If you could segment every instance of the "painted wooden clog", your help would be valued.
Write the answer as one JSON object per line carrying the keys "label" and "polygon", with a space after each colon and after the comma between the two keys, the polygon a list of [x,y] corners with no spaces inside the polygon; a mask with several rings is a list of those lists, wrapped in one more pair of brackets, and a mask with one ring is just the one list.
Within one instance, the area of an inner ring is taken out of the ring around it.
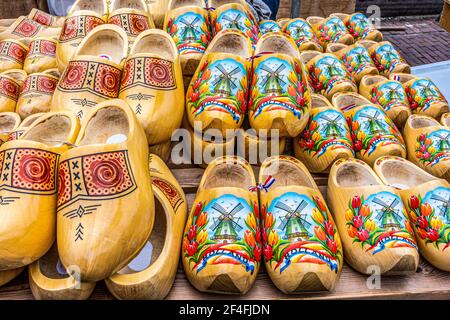
{"label": "painted wooden clog", "polygon": [[332,16],[336,16],[340,18],[344,23],[347,28],[348,32],[353,36],[355,40],[370,40],[380,42],[383,40],[383,34],[378,30],[375,27],[363,13],[357,12],[353,14],[344,14],[342,13],[332,14]]}
{"label": "painted wooden clog", "polygon": [[[23,82],[18,79],[14,75],[10,75],[8,72],[0,73],[0,112],[14,112],[16,105],[23,83]],[[22,80],[27,73],[19,69],[17,74],[21,75]]]}
{"label": "painted wooden clog", "polygon": [[167,31],[174,40],[179,52],[184,75],[193,75],[212,37],[209,27],[209,21],[208,12],[205,8],[204,0],[194,0],[190,1],[180,0],[172,0],[169,4],[169,10],[166,16],[163,30]]}
{"label": "painted wooden clog", "polygon": [[168,11],[168,7],[170,0],[145,0],[147,4],[148,9],[151,14],[156,28],[163,29],[163,28],[165,17]]}
{"label": "painted wooden clog", "polygon": [[194,121],[200,121],[202,130],[214,127],[226,134],[226,129],[233,129],[241,127],[247,108],[248,79],[251,68],[251,63],[249,59],[253,54],[250,40],[244,33],[231,29],[222,31],[216,35],[206,51],[192,79],[186,94],[186,111],[190,125],[194,128]]}
{"label": "painted wooden clog", "polygon": [[400,73],[398,74],[391,74],[390,79],[399,81],[403,86],[406,92],[410,107],[413,113],[426,115],[439,120],[442,114],[449,111],[449,103],[434,82],[430,78],[418,77],[413,75]]}
{"label": "painted wooden clog", "polygon": [[114,99],[98,104],[85,118],[76,142],[77,147],[62,154],[59,170],[59,184],[57,208],[57,238],[58,250],[62,263],[67,269],[71,266],[78,266],[81,281],[92,282],[109,277],[127,265],[142,248],[150,235],[154,219],[154,202],[148,166],[148,152],[145,134],[134,113],[123,100]]}
{"label": "painted wooden clog", "polygon": [[316,35],[311,26],[307,21],[301,18],[296,18],[288,21],[282,28],[283,32],[291,36],[294,40],[301,51],[309,50],[318,51],[322,52],[323,50]]}
{"label": "painted wooden clog", "polygon": [[23,120],[17,128],[9,133],[8,140],[8,141],[12,140],[16,140],[20,138],[26,130],[29,127],[36,121],[37,121],[39,117],[45,114],[46,113],[34,113]]}
{"label": "painted wooden clog", "polygon": [[57,40],[50,38],[36,38],[31,41],[28,52],[25,58],[23,68],[28,74],[40,72],[50,69],[57,68],[56,54]]}
{"label": "painted wooden clog", "polygon": [[414,273],[418,267],[419,256],[411,225],[407,215],[407,211],[396,188],[385,185],[370,167],[365,163],[356,159],[340,159],[332,165],[328,182],[328,203],[333,214],[342,240],[345,253],[345,259],[350,266],[364,274],[401,275]]}
{"label": "painted wooden clog", "polygon": [[9,69],[5,71],[0,74],[7,76],[8,76],[12,78],[21,86],[23,86],[24,83],[27,76],[27,74],[24,70],[20,69]]}
{"label": "painted wooden clog", "polygon": [[392,121],[378,105],[373,104],[361,95],[354,93],[340,93],[333,96],[332,103],[343,112],[350,128],[355,153],[358,158],[372,165],[379,156],[390,155],[398,156],[406,158],[406,149],[402,135]]}
{"label": "painted wooden clog", "polygon": [[180,250],[187,216],[187,204],[183,190],[163,160],[154,155],[150,155],[150,173],[152,177],[152,189],[157,200],[155,210],[155,223],[152,233],[144,247],[129,265],[105,281],[109,290],[117,299],[164,299],[170,291],[175,278],[179,263],[179,254]]}
{"label": "painted wooden clog", "polygon": [[391,43],[387,41],[379,42],[380,43],[366,40],[358,42],[367,48],[372,59],[374,63],[381,75],[388,76],[394,73],[410,73],[411,69],[410,65],[406,62],[398,51],[394,47]]}
{"label": "painted wooden clog", "polygon": [[236,143],[237,155],[246,159],[250,163],[256,165],[260,165],[267,157],[282,155],[286,149],[287,138],[285,137],[276,136],[258,135],[254,129],[250,129],[248,130],[238,130],[236,136]]}
{"label": "painted wooden clog", "polygon": [[211,162],[205,171],[200,183],[194,203],[186,225],[181,255],[184,270],[188,279],[194,287],[201,291],[228,294],[244,294],[250,290],[256,278],[259,269],[262,250],[259,221],[258,197],[256,192],[248,191],[252,186],[256,186],[256,181],[251,166],[243,159],[239,157],[220,157]]}
{"label": "painted wooden clog", "polygon": [[423,115],[411,115],[408,119],[405,125],[404,132],[408,154],[408,159],[429,173],[437,177],[450,180],[450,129],[441,125],[438,121],[433,118]]}
{"label": "painted wooden clog", "polygon": [[0,73],[12,69],[22,69],[26,56],[28,52],[28,47],[24,44],[17,40],[10,39],[6,40],[0,41]]}
{"label": "painted wooden clog", "polygon": [[306,128],[294,141],[294,150],[296,158],[303,162],[310,172],[321,173],[329,171],[331,164],[338,159],[355,157],[354,156],[351,134],[347,122],[341,111],[333,106],[324,96],[312,94],[311,116],[309,122]]}
{"label": "painted wooden clog", "polygon": [[318,38],[320,43],[325,50],[330,43],[342,43],[348,45],[354,44],[354,39],[348,32],[345,25],[341,19],[337,17],[331,16],[327,18],[313,16],[306,19],[306,20],[312,27]]}
{"label": "painted wooden clog", "polygon": [[308,73],[310,84],[316,93],[323,95],[329,99],[331,99],[334,94],[338,92],[357,92],[357,87],[353,80],[353,78],[344,65],[337,57],[331,54],[327,53],[324,54],[316,51],[303,51],[300,56],[301,60],[305,66],[306,70]]}
{"label": "painted wooden clog", "polygon": [[323,197],[314,180],[304,165],[295,158],[287,156],[267,158],[261,166],[259,177],[260,185],[264,186],[266,180],[274,180],[273,184],[265,190],[261,190],[260,195],[263,245],[263,253],[266,269],[272,281],[283,293],[300,293],[304,292],[333,290],[342,270],[343,258],[343,251],[341,241],[334,222]]}
{"label": "painted wooden clog", "polygon": [[8,141],[0,147],[0,153],[3,164],[2,175],[3,179],[0,196],[4,205],[0,207],[0,270],[7,270],[24,266],[29,264],[43,256],[50,248],[55,239],[55,235],[57,188],[57,169],[61,153],[67,150],[74,141],[78,133],[79,125],[77,118],[67,113],[50,113],[41,117],[29,127],[21,137],[17,140]]}
{"label": "painted wooden clog", "polygon": [[141,33],[137,38],[125,63],[123,76],[121,81],[119,98],[127,102],[136,115],[145,130],[148,142],[151,145],[162,143],[170,140],[172,132],[180,127],[184,111],[184,103],[185,99],[180,61],[178,51],[173,40],[165,31],[153,29]]}
{"label": "painted wooden clog", "polygon": [[446,113],[442,115],[441,119],[441,123],[443,126],[450,127],[450,113]]}
{"label": "painted wooden clog", "polygon": [[373,103],[377,104],[382,107],[382,108],[388,116],[395,124],[399,128],[403,128],[404,125],[408,117],[412,114],[406,93],[402,85],[398,81],[386,79],[384,76],[376,75],[371,76],[367,75],[362,78],[359,87],[359,91],[361,95],[368,99]]}
{"label": "painted wooden clog", "polygon": [[73,112],[82,120],[88,110],[98,103],[118,97],[123,64],[128,51],[128,43],[127,36],[124,30],[117,26],[108,24],[96,27],[80,44],[76,50],[74,55],[61,77],[53,96],[52,105],[52,111],[65,110]]}
{"label": "painted wooden clog", "polygon": [[34,38],[41,37],[55,37],[59,35],[61,31],[61,28],[48,27],[24,16],[20,16],[22,17],[17,18],[15,22],[6,29],[0,33],[0,40],[11,39],[17,39],[30,40]]}
{"label": "painted wooden clog", "polygon": [[445,180],[436,178],[403,158],[393,157],[382,157],[375,162],[374,169],[382,181],[386,184],[397,188],[408,211],[410,220],[416,235],[417,242],[421,253],[431,264],[440,269],[446,271],[450,271],[450,251],[446,249],[450,246],[450,183]]}
{"label": "painted wooden clog", "polygon": [[259,23],[259,28],[261,35],[272,32],[277,32],[281,31],[281,28],[277,21],[271,20],[261,20]]}
{"label": "painted wooden clog", "polygon": [[0,271],[0,287],[8,283],[18,276],[20,274],[21,274],[24,269],[24,267],[20,268],[3,271]]}
{"label": "painted wooden clog", "polygon": [[62,27],[64,23],[64,17],[60,17],[52,15],[44,11],[40,10],[36,8],[32,8],[28,16],[28,18],[48,27]]}
{"label": "painted wooden clog", "polygon": [[30,265],[28,273],[29,283],[31,291],[35,299],[40,300],[86,300],[92,293],[97,283],[80,282],[78,277],[76,267],[70,270],[69,274],[64,267],[63,267],[59,258],[56,243],[44,256]]}
{"label": "painted wooden clog", "polygon": [[[14,131],[18,128],[21,122],[21,118],[20,117],[17,113],[13,112],[1,112],[0,115],[0,146],[4,143],[9,140],[9,134]],[[1,154],[0,157],[1,159]]]}
{"label": "painted wooden clog", "polygon": [[255,49],[255,58],[253,62],[252,76],[250,88],[249,111],[248,115],[250,124],[256,131],[278,129],[280,137],[297,137],[305,127],[308,121],[311,107],[311,95],[306,76],[300,58],[300,53],[293,39],[282,33],[270,33],[261,37]]}

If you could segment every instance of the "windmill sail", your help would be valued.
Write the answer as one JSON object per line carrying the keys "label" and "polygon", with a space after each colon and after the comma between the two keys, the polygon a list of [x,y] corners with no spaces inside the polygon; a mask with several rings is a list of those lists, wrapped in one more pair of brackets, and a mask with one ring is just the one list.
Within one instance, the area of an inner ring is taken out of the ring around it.
{"label": "windmill sail", "polygon": [[286,215],[281,218],[280,229],[285,231],[285,238],[290,240],[295,239],[309,239],[309,234],[308,229],[311,225],[306,219],[306,215],[300,213],[307,207],[308,203],[303,199],[298,206],[294,210],[290,207],[285,204],[286,203],[278,202],[275,207],[282,210],[286,212]]}
{"label": "windmill sail", "polygon": [[399,203],[399,199],[395,198],[390,205],[378,198],[373,199],[373,203],[380,205],[382,208],[378,211],[377,220],[381,220],[381,224],[384,229],[396,230],[401,229],[401,225],[402,217],[396,212],[394,208]]}

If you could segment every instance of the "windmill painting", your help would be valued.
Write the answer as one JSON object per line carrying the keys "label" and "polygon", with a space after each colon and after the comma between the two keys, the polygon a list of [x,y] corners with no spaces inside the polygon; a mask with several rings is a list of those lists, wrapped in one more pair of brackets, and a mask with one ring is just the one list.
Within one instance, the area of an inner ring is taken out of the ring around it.
{"label": "windmill painting", "polygon": [[259,64],[255,71],[256,75],[257,73],[258,81],[257,85],[259,91],[265,94],[280,95],[284,94],[287,89],[288,79],[288,75],[291,69],[287,62],[280,59],[273,57],[275,58],[269,58],[263,62]]}
{"label": "windmill painting", "polygon": [[306,22],[302,20],[295,20],[286,27],[286,32],[296,41],[297,41],[301,38],[306,38],[310,39],[314,38],[314,34],[312,29],[310,25]]}
{"label": "windmill painting", "polygon": [[443,187],[439,187],[434,190],[430,192],[425,196],[423,201],[429,203],[435,211],[435,216],[439,216],[443,221],[446,221],[446,223],[450,223],[450,189]]}
{"label": "windmill painting", "polygon": [[386,192],[380,192],[380,193],[370,196],[367,200],[368,205],[371,207],[375,218],[378,223],[378,226],[387,231],[397,231],[401,230],[404,226],[404,209],[403,204],[400,198],[396,195],[392,193]]}
{"label": "windmill painting", "polygon": [[219,16],[216,23],[217,23],[221,24],[222,30],[227,29],[236,29],[245,32],[248,28],[249,30],[249,23],[248,18],[246,14],[239,10],[233,9],[229,9],[231,10],[227,10],[220,15]]}
{"label": "windmill painting", "polygon": [[365,131],[368,135],[372,136],[376,134],[390,134],[389,129],[389,125],[386,119],[385,115],[382,111],[375,107],[366,107],[359,111],[355,115],[355,120],[359,122],[363,131]]}
{"label": "windmill painting", "polygon": [[267,20],[269,21],[262,22],[259,26],[260,31],[263,35],[264,34],[272,32],[277,32],[281,30],[280,26],[275,21]]}
{"label": "windmill painting", "polygon": [[211,65],[211,77],[210,90],[215,94],[221,97],[230,97],[235,95],[238,89],[239,81],[244,77],[244,71],[242,65],[235,61],[231,59],[226,59],[217,62]]}
{"label": "windmill painting", "polygon": [[346,71],[344,66],[337,58],[330,56],[326,56],[317,61],[316,66],[320,71],[319,78],[323,75],[326,79],[331,79],[338,76],[341,77],[347,77],[347,71]]}
{"label": "windmill painting", "polygon": [[347,130],[346,127],[346,121],[344,117],[340,112],[333,110],[326,110],[326,111],[319,113],[316,120],[320,129],[321,136],[329,138],[334,138],[341,137],[345,138]]}
{"label": "windmill painting", "polygon": [[439,130],[434,132],[428,136],[432,139],[434,147],[440,152],[445,152],[449,153],[450,151],[450,131],[448,130]]}
{"label": "windmill painting", "polygon": [[383,60],[390,61],[401,60],[401,58],[398,53],[395,49],[391,44],[384,44],[377,49],[376,54],[380,56]]}

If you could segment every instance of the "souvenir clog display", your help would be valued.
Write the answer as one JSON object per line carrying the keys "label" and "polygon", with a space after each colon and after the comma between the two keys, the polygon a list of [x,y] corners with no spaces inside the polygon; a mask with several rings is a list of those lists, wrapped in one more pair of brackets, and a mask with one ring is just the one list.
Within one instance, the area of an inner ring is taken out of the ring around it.
{"label": "souvenir clog display", "polygon": [[401,74],[392,74],[389,78],[399,81],[403,86],[406,92],[410,107],[413,113],[426,115],[439,120],[442,114],[449,111],[449,106],[448,102],[439,89],[431,79],[422,77],[418,77],[413,75],[399,73]]}
{"label": "souvenir clog display", "polygon": [[359,93],[372,102],[381,106],[387,115],[395,124],[399,128],[403,128],[404,125],[408,117],[412,114],[406,93],[402,85],[397,81],[388,79],[383,76],[378,75],[370,76],[368,75],[363,77],[359,86]]}
{"label": "souvenir clog display", "polygon": [[301,51],[309,50],[318,51],[322,52],[323,50],[315,33],[310,25],[306,20],[299,18],[290,20],[283,26],[282,31],[292,37]]}
{"label": "souvenir clog display", "polygon": [[446,113],[442,115],[441,119],[441,123],[443,126],[450,127],[450,113]]}
{"label": "souvenir clog display", "polygon": [[261,35],[272,32],[277,32],[281,31],[281,27],[280,26],[276,21],[270,20],[263,20],[259,22],[259,28]]}
{"label": "souvenir clog display", "polygon": [[[14,131],[18,128],[21,122],[21,118],[20,117],[17,113],[13,112],[1,112],[0,115],[0,146],[4,143],[9,140],[9,134]],[[0,153],[1,154],[1,150]]]}
{"label": "souvenir clog display", "polygon": [[411,73],[411,67],[406,62],[398,51],[394,47],[391,43],[387,41],[379,42],[375,42],[368,40],[363,40],[358,42],[367,48],[374,63],[381,75],[388,76],[394,73]]}
{"label": "souvenir clog display", "polygon": [[351,135],[346,119],[341,111],[333,106],[324,96],[312,94],[311,116],[309,122],[306,128],[294,141],[294,148],[295,156],[304,163],[310,172],[320,173],[329,171],[330,167],[335,160],[342,158],[353,158],[354,154]]}
{"label": "souvenir clog display", "polygon": [[67,150],[75,140],[79,129],[78,119],[68,113],[49,113],[41,117],[29,127],[19,139],[6,142],[0,147],[0,153],[3,164],[2,175],[6,179],[2,181],[2,188],[0,195],[5,205],[0,207],[0,270],[7,270],[21,267],[29,264],[43,256],[50,248],[55,239],[56,208],[57,192],[57,170],[61,153]]}
{"label": "souvenir clog display", "polygon": [[381,32],[375,28],[375,27],[363,13],[357,12],[353,14],[347,14],[339,13],[330,15],[332,16],[336,16],[340,18],[344,23],[347,28],[348,32],[353,36],[355,40],[370,40],[380,42],[383,40],[383,36]]}
{"label": "souvenir clog display", "polygon": [[40,72],[50,69],[57,68],[56,54],[57,40],[50,38],[36,38],[31,41],[28,52],[25,58],[23,68],[28,74]]}
{"label": "souvenir clog display", "polygon": [[14,112],[19,95],[23,84],[20,80],[26,78],[26,73],[21,70],[17,70],[19,75],[21,75],[20,79],[13,75],[7,72],[0,73],[0,112]]}
{"label": "souvenir clog display", "polygon": [[450,271],[450,251],[446,250],[450,245],[450,183],[445,180],[436,178],[408,161],[404,159],[396,157],[382,157],[375,162],[374,170],[385,184],[396,187],[408,211],[410,220],[415,233],[420,252],[431,264],[440,269],[446,271]]}
{"label": "souvenir clog display", "polygon": [[329,99],[331,99],[334,94],[338,92],[357,92],[357,87],[353,80],[353,78],[344,65],[337,57],[331,54],[327,53],[324,54],[316,51],[303,51],[300,56],[303,63],[304,64],[309,77],[309,82],[315,93],[323,95]]}
{"label": "souvenir clog display", "polygon": [[296,293],[316,291],[332,290],[341,273],[343,261],[343,251],[340,237],[332,217],[314,180],[304,165],[296,159],[288,156],[280,156],[266,159],[261,166],[259,177],[260,184],[264,184],[268,180],[275,180],[266,192],[261,191],[260,195],[263,242],[263,253],[266,269],[272,281],[283,293]]}
{"label": "souvenir clog display", "polygon": [[76,274],[76,269],[67,271],[60,262],[56,245],[53,245],[51,249],[41,258],[30,265],[28,273],[29,283],[31,291],[35,299],[40,300],[85,300],[90,296],[96,286],[95,282],[88,283],[86,282],[80,282]]}
{"label": "souvenir clog display", "polygon": [[282,155],[285,151],[288,138],[276,136],[276,137],[264,135],[258,135],[254,129],[250,129],[246,130],[239,130],[237,133],[236,145],[237,155],[244,158],[250,163],[259,165],[268,157],[279,155]]}
{"label": "souvenir clog display", "polygon": [[354,44],[354,38],[348,32],[345,25],[341,19],[337,17],[331,16],[327,18],[318,17],[312,16],[314,17],[308,17],[306,20],[312,27],[315,33],[318,38],[320,43],[325,50],[330,43],[342,43],[348,45]]}
{"label": "souvenir clog display", "polygon": [[23,65],[28,51],[28,47],[23,43],[17,40],[8,39],[6,40],[0,41],[0,73],[12,69],[23,69]]}
{"label": "souvenir clog display", "polygon": [[41,116],[45,113],[34,113],[23,120],[17,128],[9,133],[8,140],[8,141],[12,140],[16,140],[20,138],[26,130],[29,127]]}
{"label": "souvenir clog display", "polygon": [[15,22],[7,28],[4,31],[0,32],[0,40],[11,39],[20,39],[24,41],[28,41],[34,38],[41,37],[56,37],[60,34],[61,28],[50,27],[46,26],[24,16],[20,16],[22,17],[17,18]]}
{"label": "souvenir clog display", "polygon": [[82,119],[88,111],[98,103],[118,97],[123,64],[128,51],[128,42],[126,33],[122,28],[109,24],[97,27],[85,37],[77,48],[73,57],[70,61],[60,79],[53,96],[52,105],[52,111],[65,110],[72,112]]}
{"label": "souvenir clog display", "polygon": [[392,121],[378,105],[373,104],[361,95],[354,93],[340,93],[333,96],[332,102],[335,107],[340,109],[344,114],[350,128],[356,157],[372,165],[379,156],[390,155],[398,156],[406,158],[406,149],[402,135]]}
{"label": "souvenir clog display", "polygon": [[221,157],[212,161],[206,169],[201,180],[194,203],[186,225],[181,256],[185,274],[192,285],[200,291],[229,294],[245,294],[252,287],[257,275],[263,250],[261,242],[259,222],[258,195],[248,189],[257,185],[251,166],[243,159],[239,157]]}
{"label": "souvenir clog display", "polygon": [[438,121],[433,118],[423,115],[411,115],[408,119],[405,125],[404,132],[408,154],[408,159],[429,173],[437,177],[450,180],[450,129],[441,125]]}
{"label": "souvenir clog display", "polygon": [[4,271],[0,271],[0,287],[6,284],[11,281],[15,278],[20,274],[21,274],[24,269],[24,267],[20,267],[22,268],[18,268]]}
{"label": "souvenir clog display", "polygon": [[125,268],[106,280],[106,284],[110,292],[119,299],[163,299],[169,292],[175,279],[179,261],[179,254],[181,247],[182,239],[187,216],[187,204],[183,190],[164,162],[155,155],[150,155],[150,172],[152,179],[152,189],[157,201],[155,207],[155,222],[152,233],[143,249]]}
{"label": "souvenir clog display", "polygon": [[248,115],[250,124],[259,134],[259,130],[279,129],[279,136],[285,137],[297,137],[305,127],[308,121],[311,105],[311,95],[306,76],[300,58],[300,53],[294,41],[283,33],[270,33],[261,37],[257,44],[255,51],[250,89],[249,110]]}
{"label": "souvenir clog display", "polygon": [[408,218],[407,208],[403,204],[401,197],[395,188],[385,185],[370,167],[365,163],[356,159],[340,159],[332,165],[328,182],[328,203],[333,214],[341,237],[347,263],[362,274],[373,274],[376,267],[377,274],[388,275],[411,274],[416,271],[419,260],[419,255],[411,224]]}
{"label": "souvenir clog display", "polygon": [[98,104],[85,118],[76,142],[76,147],[66,152],[62,155],[59,167],[59,184],[57,208],[57,242],[59,255],[62,263],[67,269],[71,266],[77,266],[81,281],[92,282],[104,279],[112,275],[124,267],[135,257],[145,244],[151,232],[154,219],[154,202],[148,165],[148,152],[145,134],[134,113],[124,101],[115,99]]}
{"label": "souvenir clog display", "polygon": [[169,4],[169,10],[166,17],[163,29],[169,33],[174,40],[179,52],[184,75],[193,75],[212,37],[209,24],[208,12],[205,8],[204,0],[194,0],[190,1],[180,0],[172,0]]}
{"label": "souvenir clog display", "polygon": [[36,8],[32,8],[28,16],[28,18],[37,22],[40,24],[50,27],[62,27],[64,23],[64,18],[55,16],[43,11]]}

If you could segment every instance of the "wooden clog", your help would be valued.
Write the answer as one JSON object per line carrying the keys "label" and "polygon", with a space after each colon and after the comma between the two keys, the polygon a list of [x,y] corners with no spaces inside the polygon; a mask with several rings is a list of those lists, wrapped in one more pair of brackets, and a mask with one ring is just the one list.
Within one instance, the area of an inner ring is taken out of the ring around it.
{"label": "wooden clog", "polygon": [[406,93],[402,85],[398,81],[386,79],[384,76],[376,75],[371,76],[367,75],[362,78],[359,87],[359,91],[361,95],[368,99],[373,103],[377,104],[382,107],[382,108],[388,116],[395,124],[399,128],[403,128],[404,125],[408,117],[412,114]]}
{"label": "wooden clog", "polygon": [[371,57],[374,63],[381,75],[388,76],[394,73],[410,73],[411,69],[410,65],[406,62],[398,51],[394,47],[390,42],[386,41],[380,42],[376,42],[365,40],[360,43],[365,46],[368,50]]}
{"label": "wooden clog", "polygon": [[295,155],[301,162],[305,164],[309,171],[319,173],[327,172],[334,161],[341,158],[349,158],[354,157],[353,145],[349,127],[344,116],[341,111],[333,106],[324,96],[312,94],[311,115],[309,122],[306,128],[294,141],[294,149]]}
{"label": "wooden clog", "polygon": [[165,18],[165,16],[167,13],[170,0],[145,0],[147,4],[148,9],[152,16],[156,28],[163,29],[164,22]]}
{"label": "wooden clog", "polygon": [[201,122],[201,129],[216,128],[226,134],[226,129],[233,129],[241,127],[247,108],[248,79],[251,68],[251,63],[249,59],[253,54],[250,38],[238,30],[229,29],[222,31],[216,35],[206,51],[192,79],[186,94],[186,111],[190,125],[194,127],[195,120]]}
{"label": "wooden clog", "polygon": [[311,107],[311,95],[306,76],[300,58],[300,53],[293,39],[282,33],[270,33],[261,37],[255,49],[255,58],[253,62],[252,76],[250,88],[249,111],[249,120],[251,127],[257,131],[264,130],[278,129],[280,137],[297,137],[305,127],[308,121]]}
{"label": "wooden clog", "polygon": [[12,69],[22,69],[28,51],[28,47],[26,45],[19,41],[11,39],[0,41],[0,73]]}
{"label": "wooden clog", "polygon": [[34,38],[41,37],[55,37],[59,35],[61,31],[61,28],[48,27],[24,16],[20,16],[22,17],[17,18],[15,22],[6,29],[0,33],[0,41],[7,39],[22,39],[28,41]]}
{"label": "wooden clog", "polygon": [[348,45],[354,44],[354,39],[348,32],[345,25],[341,19],[334,16],[330,16],[327,18],[313,16],[306,19],[306,20],[312,27],[318,38],[320,43],[325,50],[330,43],[342,43]]}
{"label": "wooden clog", "polygon": [[62,265],[58,255],[56,243],[44,256],[30,265],[28,273],[29,283],[31,291],[35,299],[40,300],[86,300],[91,294],[96,286],[96,282],[90,283],[86,282],[82,282],[77,279],[77,271],[75,265],[68,273]]}
{"label": "wooden clog", "polygon": [[443,126],[450,127],[450,113],[446,113],[442,115],[441,119],[441,123]]}
{"label": "wooden clog", "polygon": [[261,190],[260,195],[263,245],[263,253],[266,269],[272,281],[283,293],[299,293],[313,291],[329,291],[333,289],[341,273],[343,261],[343,251],[341,241],[334,222],[323,197],[312,177],[304,165],[295,158],[287,156],[267,158],[261,166],[259,177],[260,186],[264,184],[268,179],[274,179],[274,183],[265,190]]}
{"label": "wooden clog", "polygon": [[[17,113],[13,112],[1,112],[0,115],[0,146],[4,143],[9,140],[9,134],[14,131],[18,128],[21,122],[21,118],[20,117]],[[0,158],[2,157],[1,154],[1,150],[0,153]]]}
{"label": "wooden clog", "polygon": [[56,208],[57,192],[57,169],[61,153],[67,150],[74,141],[78,133],[79,125],[77,118],[67,113],[49,113],[41,117],[28,128],[18,140],[7,141],[0,148],[1,159],[3,163],[2,176],[4,178],[0,192],[0,196],[4,205],[0,207],[0,270],[7,270],[24,266],[29,264],[43,256],[50,248],[55,239]]}
{"label": "wooden clog", "polygon": [[264,136],[258,135],[254,129],[245,130],[243,129],[239,129],[236,134],[237,140],[236,138],[237,155],[246,159],[250,163],[254,165],[259,165],[268,157],[281,155],[285,152],[287,140],[289,138],[276,136],[277,137],[264,135]]}
{"label": "wooden clog", "polygon": [[62,27],[64,23],[64,17],[60,17],[52,15],[44,11],[40,10],[36,8],[33,8],[28,15],[28,18],[37,22],[40,24],[50,27]]}
{"label": "wooden clog", "polygon": [[194,287],[201,291],[228,294],[244,294],[250,290],[256,278],[259,268],[262,251],[259,222],[258,196],[256,192],[248,191],[252,186],[256,186],[256,181],[251,166],[243,159],[239,157],[220,157],[211,162],[205,171],[200,183],[194,203],[186,225],[181,256],[184,270],[188,279]]}
{"label": "wooden clog", "polygon": [[272,32],[277,32],[281,31],[281,28],[277,21],[271,20],[261,20],[259,23],[259,28],[261,35]]}
{"label": "wooden clog", "polygon": [[[6,72],[2,72],[4,73],[0,73],[0,112],[14,112],[16,105],[23,83],[16,77]],[[21,74],[21,78],[26,77],[26,73],[21,70],[16,74]]]}
{"label": "wooden clog", "polygon": [[154,218],[154,202],[148,166],[148,150],[145,134],[134,113],[123,100],[114,99],[98,104],[85,118],[76,142],[76,147],[63,154],[59,168],[59,184],[57,208],[57,237],[58,251],[64,267],[78,266],[81,280],[87,282],[98,281],[112,275],[124,267],[135,257],[145,244],[151,232]]}
{"label": "wooden clog", "polygon": [[390,155],[406,157],[406,150],[402,135],[392,121],[378,105],[373,104],[361,95],[354,93],[340,93],[333,96],[332,102],[334,106],[342,110],[350,128],[355,153],[358,158],[372,165],[379,156]]}
{"label": "wooden clog", "polygon": [[0,271],[0,287],[6,284],[11,281],[19,275],[24,269],[24,267],[20,268],[3,271]]}
{"label": "wooden clog", "polygon": [[172,0],[169,4],[169,10],[166,16],[163,30],[167,31],[174,40],[179,52],[184,75],[193,75],[212,37],[209,27],[209,21],[208,12],[205,8],[204,0]]}
{"label": "wooden clog", "polygon": [[383,40],[383,34],[378,30],[375,27],[363,13],[357,12],[353,14],[344,14],[340,13],[336,14],[332,14],[332,16],[337,16],[343,21],[346,26],[349,33],[353,36],[355,40],[370,40],[380,42]]}
{"label": "wooden clog", "polygon": [[61,77],[53,96],[52,105],[52,111],[65,110],[73,112],[82,120],[88,110],[98,103],[118,97],[123,64],[128,51],[128,43],[127,36],[124,30],[117,26],[108,24],[99,26],[85,37],[77,48],[73,57],[70,61]]}
{"label": "wooden clog", "polygon": [[378,71],[373,63],[369,54],[366,48],[360,44],[356,44],[348,46],[344,44],[336,43],[328,45],[326,52],[333,54],[341,60],[344,64],[348,71],[353,77],[358,84],[365,75],[378,75]]}
{"label": "wooden clog", "polygon": [[152,177],[152,189],[157,200],[156,205],[155,223],[152,233],[143,249],[130,264],[111,277],[105,280],[108,289],[117,299],[164,299],[169,292],[175,279],[179,263],[179,257],[178,252],[180,252],[187,215],[187,204],[183,190],[163,160],[154,155],[150,155],[150,173]]}
{"label": "wooden clog", "polygon": [[27,74],[24,70],[20,69],[9,69],[5,71],[0,74],[7,76],[8,76],[12,78],[21,86],[23,86],[24,83],[27,76]]}
{"label": "wooden clog", "polygon": [[173,131],[180,127],[184,111],[184,103],[185,99],[181,69],[178,51],[173,40],[165,31],[153,29],[141,33],[133,46],[125,63],[123,76],[121,81],[119,98],[125,101],[136,114],[144,129],[150,145],[162,143],[170,140]]}
{"label": "wooden clog", "polygon": [[333,214],[341,237],[345,253],[345,259],[350,266],[364,274],[401,275],[414,273],[418,267],[419,256],[411,225],[407,215],[407,211],[396,189],[384,184],[371,168],[365,163],[356,159],[340,159],[334,163],[330,171],[328,183],[328,203]]}
{"label": "wooden clog", "polygon": [[318,51],[322,52],[323,50],[315,33],[309,23],[305,20],[301,18],[296,18],[288,21],[282,28],[283,32],[291,36],[294,40],[301,51],[309,50]]}
{"label": "wooden clog", "polygon": [[25,58],[23,68],[28,74],[40,72],[50,69],[57,68],[56,54],[57,40],[50,38],[36,38],[31,41],[28,52]]}
{"label": "wooden clog", "polygon": [[392,74],[389,78],[399,81],[403,86],[406,92],[410,107],[413,113],[426,115],[439,120],[442,114],[449,111],[449,103],[438,88],[431,79],[427,78],[419,77],[413,75],[400,73],[398,74]]}
{"label": "wooden clog", "polygon": [[289,21],[292,19],[288,18],[280,18],[275,21],[280,25],[280,27],[283,29],[286,24],[290,22]]}
{"label": "wooden clog", "polygon": [[20,138],[26,130],[29,127],[36,121],[37,121],[39,117],[45,114],[46,113],[34,113],[23,120],[17,128],[9,133],[8,140],[8,141],[12,140],[16,140]]}
{"label": "wooden clog", "polygon": [[411,115],[408,119],[405,125],[404,132],[408,154],[408,159],[429,173],[437,177],[450,180],[450,129],[441,125],[438,121],[433,118],[423,115]]}
{"label": "wooden clog", "polygon": [[445,180],[436,178],[408,161],[404,159],[396,157],[382,157],[375,162],[374,169],[382,181],[386,184],[397,188],[408,211],[410,220],[416,235],[417,242],[421,253],[430,263],[436,267],[445,271],[450,271],[450,251],[446,249],[450,246],[450,183]]}
{"label": "wooden clog", "polygon": [[323,95],[329,99],[331,99],[334,94],[338,92],[357,92],[357,87],[345,66],[338,58],[331,54],[327,53],[324,54],[316,51],[303,51],[300,56],[301,60],[305,66],[307,72],[308,72],[310,84],[316,93]]}
{"label": "wooden clog", "polygon": [[172,142],[173,141],[169,140],[159,144],[149,145],[149,152],[150,154],[154,154],[159,157],[166,163],[169,159],[171,153],[172,147]]}

